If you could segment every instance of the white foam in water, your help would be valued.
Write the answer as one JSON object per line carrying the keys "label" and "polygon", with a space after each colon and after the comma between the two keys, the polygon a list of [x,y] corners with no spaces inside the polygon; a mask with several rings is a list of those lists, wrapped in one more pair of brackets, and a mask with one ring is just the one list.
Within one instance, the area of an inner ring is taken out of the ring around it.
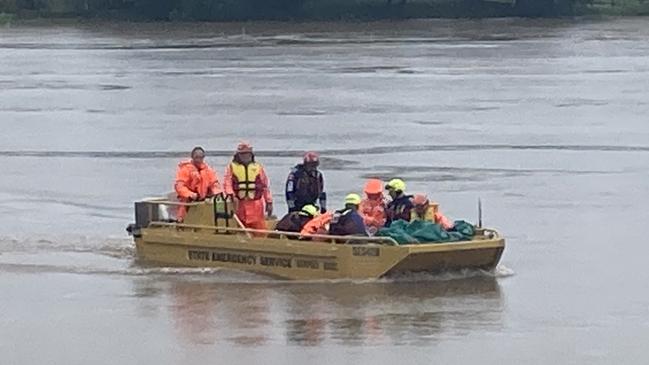
{"label": "white foam in water", "polygon": [[505,266],[501,264],[497,266],[494,270],[494,276],[497,277],[507,277],[515,275],[515,274],[514,270]]}

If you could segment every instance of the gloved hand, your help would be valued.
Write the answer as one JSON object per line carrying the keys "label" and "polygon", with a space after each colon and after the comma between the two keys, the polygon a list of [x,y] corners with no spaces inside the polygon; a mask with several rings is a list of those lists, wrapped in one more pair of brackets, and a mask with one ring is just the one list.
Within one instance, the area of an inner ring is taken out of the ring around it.
{"label": "gloved hand", "polygon": [[272,215],[273,211],[273,203],[271,202],[266,204],[266,213],[269,218]]}
{"label": "gloved hand", "polygon": [[189,198],[190,198],[191,201],[197,201],[199,197],[198,193],[192,192]]}

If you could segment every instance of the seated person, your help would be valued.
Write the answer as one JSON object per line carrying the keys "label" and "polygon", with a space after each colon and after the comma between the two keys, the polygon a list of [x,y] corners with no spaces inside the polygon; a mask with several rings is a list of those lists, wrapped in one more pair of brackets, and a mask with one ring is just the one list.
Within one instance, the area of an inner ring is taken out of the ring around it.
{"label": "seated person", "polygon": [[329,230],[329,225],[331,221],[333,214],[332,212],[325,212],[315,217],[306,223],[303,227],[300,233],[302,237],[299,239],[307,240],[311,239],[307,236],[314,235],[327,235]]}
{"label": "seated person", "polygon": [[386,220],[386,216],[385,212],[386,208],[386,203],[383,194],[383,182],[378,179],[371,179],[367,181],[364,189],[365,197],[361,202],[359,209],[359,213],[362,217],[370,235],[376,233],[380,228],[384,227]]}
{"label": "seated person", "polygon": [[329,235],[346,236],[352,235],[361,236],[367,236],[368,234],[362,216],[358,213],[358,209],[361,202],[361,197],[357,194],[348,194],[345,199],[345,208],[334,213],[331,219],[329,230]]}
{"label": "seated person", "polygon": [[[290,212],[283,217],[277,224],[275,228],[276,231],[287,232],[301,232],[304,226],[315,217],[319,214],[319,209],[313,205],[309,204],[302,207],[300,211]],[[297,239],[297,237],[293,236],[288,236],[289,239]]]}
{"label": "seated person", "polygon": [[416,194],[412,199],[413,208],[411,212],[411,217],[410,221],[412,222],[416,220],[426,220],[440,225],[445,230],[449,230],[453,228],[453,223],[446,217],[438,211],[436,204],[430,202],[426,195],[420,194]]}
{"label": "seated person", "polygon": [[393,221],[402,220],[409,221],[411,217],[412,204],[411,200],[412,196],[405,193],[406,187],[405,182],[400,179],[392,179],[386,184],[385,188],[388,192],[392,200],[388,204],[386,208],[386,219],[385,226],[389,227]]}

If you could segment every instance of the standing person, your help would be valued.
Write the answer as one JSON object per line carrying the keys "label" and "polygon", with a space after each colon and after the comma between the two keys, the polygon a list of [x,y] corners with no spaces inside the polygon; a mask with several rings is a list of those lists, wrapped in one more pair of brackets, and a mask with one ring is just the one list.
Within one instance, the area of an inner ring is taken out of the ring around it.
{"label": "standing person", "polygon": [[378,179],[371,179],[366,182],[364,189],[365,197],[360,203],[359,212],[370,234],[373,234],[385,225],[386,219],[386,204],[383,192],[384,185],[382,181]]}
{"label": "standing person", "polygon": [[[222,193],[218,177],[212,168],[204,162],[205,156],[205,151],[202,147],[198,146],[192,149],[191,154],[191,159],[180,162],[178,166],[174,188],[180,202],[186,203],[203,200],[208,197]],[[177,221],[182,222],[187,212],[187,206],[179,206],[177,213]]]}
{"label": "standing person", "polygon": [[358,209],[361,202],[361,197],[357,194],[353,193],[347,195],[345,198],[345,206],[342,210],[337,210],[333,215],[330,223],[329,234],[332,235],[344,236],[353,235],[368,236],[367,231],[362,218],[358,213]]}
{"label": "standing person", "polygon": [[394,221],[399,220],[410,221],[411,215],[410,215],[413,205],[411,200],[412,196],[405,194],[406,186],[405,182],[400,179],[391,179],[385,187],[392,199],[388,204],[386,211],[386,221],[385,226],[388,227]]}
{"label": "standing person", "polygon": [[292,168],[287,178],[285,189],[285,194],[289,212],[300,211],[306,205],[319,205],[321,214],[326,211],[326,194],[324,190],[324,181],[323,174],[318,170],[319,164],[319,157],[317,153],[313,152],[307,152],[304,156],[302,164],[299,164]]}
{"label": "standing person", "polygon": [[266,230],[267,228],[264,212],[269,216],[273,213],[273,204],[269,181],[264,168],[260,163],[256,162],[252,146],[246,142],[242,142],[238,145],[232,161],[226,168],[224,180],[224,189],[226,194],[231,195],[238,204],[236,214],[246,228]]}

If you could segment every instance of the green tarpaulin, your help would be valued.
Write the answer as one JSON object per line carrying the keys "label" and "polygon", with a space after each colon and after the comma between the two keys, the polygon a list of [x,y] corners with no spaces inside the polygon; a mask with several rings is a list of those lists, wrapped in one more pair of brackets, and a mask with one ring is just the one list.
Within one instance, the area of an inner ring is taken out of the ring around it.
{"label": "green tarpaulin", "polygon": [[380,229],[375,236],[390,237],[400,244],[411,244],[432,243],[449,242],[453,241],[470,240],[474,234],[474,229],[473,225],[464,221],[456,221],[453,228],[448,231],[444,230],[440,225],[427,221],[416,220],[410,223],[403,220],[399,220],[394,222],[388,227]]}

